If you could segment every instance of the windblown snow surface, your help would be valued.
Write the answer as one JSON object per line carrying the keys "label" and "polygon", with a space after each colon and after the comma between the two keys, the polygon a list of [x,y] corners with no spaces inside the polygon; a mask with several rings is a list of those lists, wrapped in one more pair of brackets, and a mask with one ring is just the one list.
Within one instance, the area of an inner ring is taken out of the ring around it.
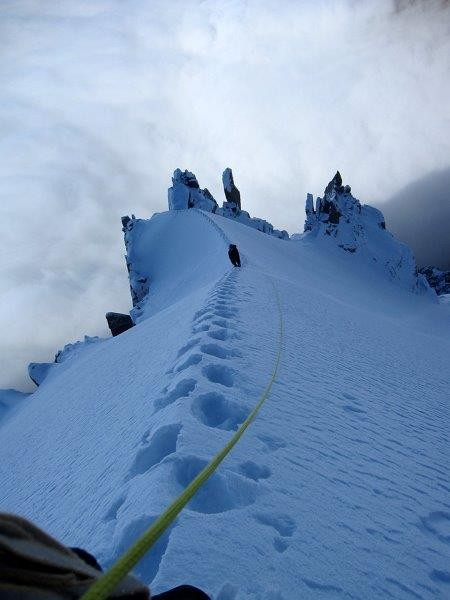
{"label": "windblown snow surface", "polygon": [[[226,442],[257,401],[270,376],[278,349],[279,321],[276,293],[280,296],[284,325],[281,372],[260,414],[228,458],[135,571],[157,593],[184,582],[201,587],[217,600],[328,598],[450,598],[450,503],[449,408],[450,306],[400,288],[355,255],[310,238],[288,243],[224,218],[191,210],[163,213],[137,223],[134,251],[142,258],[141,268],[151,275],[150,294],[137,326],[117,337],[90,346],[55,368],[35,393],[23,402],[1,427],[0,508],[27,516],[67,544],[86,547],[107,566],[133,541]],[[226,254],[229,241],[239,245],[243,269],[233,269]]]}

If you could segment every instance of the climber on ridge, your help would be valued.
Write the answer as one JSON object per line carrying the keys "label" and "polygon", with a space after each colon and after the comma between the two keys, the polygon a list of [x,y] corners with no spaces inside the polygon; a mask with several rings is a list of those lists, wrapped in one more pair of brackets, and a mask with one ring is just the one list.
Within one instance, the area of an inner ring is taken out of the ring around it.
{"label": "climber on ridge", "polygon": [[241,264],[239,252],[236,245],[232,244],[229,245],[228,255],[234,267],[241,267]]}

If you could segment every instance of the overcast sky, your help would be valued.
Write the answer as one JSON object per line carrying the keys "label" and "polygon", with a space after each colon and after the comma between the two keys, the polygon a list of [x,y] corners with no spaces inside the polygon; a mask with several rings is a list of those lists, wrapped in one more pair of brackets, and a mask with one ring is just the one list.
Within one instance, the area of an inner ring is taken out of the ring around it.
{"label": "overcast sky", "polygon": [[245,209],[292,233],[303,230],[305,193],[320,194],[337,168],[362,202],[379,204],[416,179],[450,166],[450,8],[446,1],[343,0],[191,0],[1,0],[0,7],[0,189],[1,232],[0,323],[0,386],[27,389],[27,362],[52,360],[57,348],[86,334],[106,336],[104,313],[109,310],[127,311],[130,307],[120,216],[133,212],[141,218],[166,209],[171,174],[175,168],[189,169],[222,203],[221,174],[226,166],[232,167]]}

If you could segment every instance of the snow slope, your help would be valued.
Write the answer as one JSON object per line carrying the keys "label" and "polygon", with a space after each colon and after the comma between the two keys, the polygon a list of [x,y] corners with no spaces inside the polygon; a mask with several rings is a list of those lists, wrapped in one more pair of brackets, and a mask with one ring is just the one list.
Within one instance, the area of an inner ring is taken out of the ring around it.
{"label": "snow slope", "polygon": [[30,394],[21,392],[14,389],[0,389],[0,423],[6,419],[6,416],[10,416],[13,412],[17,410],[21,404],[21,402],[27,398]]}
{"label": "snow slope", "polygon": [[[450,306],[396,287],[360,258],[307,237],[297,242],[285,242],[228,219],[194,210],[161,213],[148,221],[139,221],[133,266],[150,279],[150,295],[141,308],[137,326],[65,361],[1,426],[0,508],[28,516],[67,544],[87,547],[107,566],[180,491],[223,444],[255,404],[270,375],[278,344],[278,314],[273,284],[280,295],[285,325],[281,370],[273,391],[259,416],[224,463],[136,571],[157,592],[185,581],[203,588],[216,600],[326,598],[445,598],[450,596],[450,533],[449,404]],[[232,269],[225,252],[230,241],[239,245],[244,268]]]}

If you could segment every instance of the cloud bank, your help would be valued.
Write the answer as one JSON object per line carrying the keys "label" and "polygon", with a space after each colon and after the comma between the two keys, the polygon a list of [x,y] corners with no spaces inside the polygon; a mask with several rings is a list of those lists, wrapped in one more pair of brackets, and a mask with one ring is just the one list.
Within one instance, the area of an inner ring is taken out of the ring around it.
{"label": "cloud bank", "polygon": [[444,270],[450,270],[450,168],[445,170],[432,173],[408,185],[387,202],[380,206],[384,213],[388,229],[401,240],[411,247],[415,255],[419,267],[430,266],[436,266]]}
{"label": "cloud bank", "polygon": [[133,212],[142,218],[165,209],[171,172],[178,166],[195,172],[202,187],[208,187],[218,201],[222,201],[221,174],[224,167],[231,166],[246,209],[291,232],[302,230],[305,192],[320,194],[337,167],[363,203],[381,202],[421,175],[448,167],[450,110],[448,3],[437,0],[415,2],[383,0],[261,1],[251,0],[151,0],[3,0],[0,6],[0,90],[0,202],[2,233],[2,256],[0,286],[1,350],[0,387],[27,388],[25,369],[29,361],[51,360],[57,348],[86,334],[106,335],[104,313],[108,310],[127,310],[130,305],[119,217]]}

